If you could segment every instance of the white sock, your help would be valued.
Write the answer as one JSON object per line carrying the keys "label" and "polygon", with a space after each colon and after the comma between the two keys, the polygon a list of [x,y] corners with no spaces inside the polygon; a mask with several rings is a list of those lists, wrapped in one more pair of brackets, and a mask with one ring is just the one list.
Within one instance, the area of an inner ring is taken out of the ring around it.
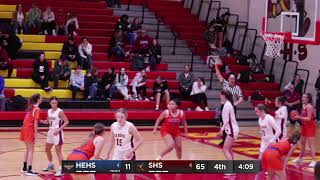
{"label": "white sock", "polygon": [[159,154],[156,159],[157,160],[162,160],[162,158]]}

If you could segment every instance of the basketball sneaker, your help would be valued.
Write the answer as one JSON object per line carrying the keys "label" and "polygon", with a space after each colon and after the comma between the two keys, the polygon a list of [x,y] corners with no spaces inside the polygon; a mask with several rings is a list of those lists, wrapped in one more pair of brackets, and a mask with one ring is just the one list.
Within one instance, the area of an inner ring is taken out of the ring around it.
{"label": "basketball sneaker", "polygon": [[65,175],[63,174],[61,169],[59,169],[55,174],[55,175],[53,176],[58,177]]}
{"label": "basketball sneaker", "polygon": [[48,164],[48,167],[43,169],[42,171],[53,171],[54,169],[54,164]]}
{"label": "basketball sneaker", "polygon": [[295,158],[297,159],[292,160],[292,163],[302,163],[304,161],[300,158]]}
{"label": "basketball sneaker", "polygon": [[25,175],[28,176],[36,176],[40,173],[35,172],[31,170],[27,171]]}
{"label": "basketball sneaker", "polygon": [[315,167],[316,163],[316,161],[313,161],[307,166],[311,167]]}

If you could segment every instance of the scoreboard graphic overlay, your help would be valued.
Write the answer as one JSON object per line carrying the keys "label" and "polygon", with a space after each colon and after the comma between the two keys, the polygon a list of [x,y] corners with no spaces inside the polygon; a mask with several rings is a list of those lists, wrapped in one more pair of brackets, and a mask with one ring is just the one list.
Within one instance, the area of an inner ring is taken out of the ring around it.
{"label": "scoreboard graphic overlay", "polygon": [[255,174],[261,171],[261,162],[258,160],[253,160],[217,161],[152,161],[125,161],[103,160],[97,160],[95,161],[63,161],[63,173],[102,173],[106,174],[111,173],[173,173],[171,174],[180,173],[208,173],[221,174],[228,173]]}

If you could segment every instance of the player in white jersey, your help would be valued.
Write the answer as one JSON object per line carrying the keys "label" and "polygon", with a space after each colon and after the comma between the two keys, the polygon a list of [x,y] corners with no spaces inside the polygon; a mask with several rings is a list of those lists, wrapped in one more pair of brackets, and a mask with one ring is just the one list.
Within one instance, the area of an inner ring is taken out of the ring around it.
{"label": "player in white jersey", "polygon": [[52,156],[51,149],[54,145],[55,146],[55,150],[58,158],[59,164],[59,168],[57,172],[56,171],[55,176],[62,176],[62,162],[63,158],[62,153],[62,149],[63,141],[64,137],[63,130],[69,123],[69,121],[62,109],[58,108],[58,98],[56,97],[51,97],[50,100],[51,109],[48,110],[47,118],[47,122],[45,123],[49,124],[49,130],[47,134],[45,152],[46,150],[47,157],[49,162],[47,168],[43,169],[43,171],[53,171],[54,169],[54,165],[52,162]]}
{"label": "player in white jersey", "polygon": [[275,106],[279,108],[275,111],[275,120],[280,129],[281,133],[279,137],[279,140],[283,140],[287,138],[287,130],[288,112],[287,107],[285,105],[286,101],[286,97],[282,96],[275,98]]}
{"label": "player in white jersey", "polygon": [[[127,110],[123,108],[119,108],[115,114],[115,116],[117,121],[115,122],[111,125],[110,146],[108,147],[106,159],[109,159],[112,148],[115,146],[113,154],[112,160],[135,160],[135,152],[143,142],[142,138],[140,134],[137,130],[133,123],[127,121],[128,113],[127,115]],[[113,179],[116,180],[120,179],[120,174],[113,174]],[[134,179],[134,175],[132,174],[127,174],[127,179]]]}
{"label": "player in white jersey", "polygon": [[219,137],[223,137],[224,138],[224,142],[223,147],[224,154],[227,160],[233,160],[234,158],[232,148],[234,141],[237,137],[239,133],[239,127],[236,120],[235,115],[233,103],[233,95],[227,90],[222,90],[220,96],[221,101],[224,105],[223,104],[222,114],[223,126],[222,126],[218,135]]}
{"label": "player in white jersey", "polygon": [[276,141],[279,137],[281,133],[279,126],[276,123],[274,119],[271,115],[267,114],[267,109],[266,105],[262,104],[259,104],[255,107],[255,111],[259,118],[258,122],[259,122],[261,136],[261,140],[260,149],[259,159],[261,159],[263,153],[269,145],[270,145],[276,142]]}

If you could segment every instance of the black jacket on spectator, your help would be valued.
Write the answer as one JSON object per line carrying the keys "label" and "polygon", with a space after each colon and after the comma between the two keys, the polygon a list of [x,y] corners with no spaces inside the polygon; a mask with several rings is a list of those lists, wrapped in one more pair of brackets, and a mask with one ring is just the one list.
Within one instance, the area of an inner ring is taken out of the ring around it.
{"label": "black jacket on spectator", "polygon": [[42,76],[49,77],[49,63],[46,61],[44,60],[42,63],[40,60],[36,60],[33,64],[33,74],[36,76]]}
{"label": "black jacket on spectator", "polygon": [[215,33],[212,31],[207,30],[204,34],[205,35],[203,35],[205,40],[209,43],[214,43],[215,41]]}
{"label": "black jacket on spectator", "polygon": [[16,59],[17,54],[18,50],[22,47],[22,44],[20,38],[14,34],[10,34],[5,40],[7,41],[7,44],[6,49],[8,53],[10,58],[12,59]]}
{"label": "black jacket on spectator", "polygon": [[160,55],[160,57],[162,53],[161,52],[161,46],[159,44],[154,46],[153,43],[149,48],[150,55],[156,55],[154,56]]}
{"label": "black jacket on spectator", "polygon": [[304,81],[302,80],[297,84],[293,84],[296,82],[292,81],[292,84],[296,85],[295,86],[295,91],[299,93],[301,96],[303,93]]}
{"label": "black jacket on spectator", "polygon": [[121,30],[124,32],[129,32],[131,29],[131,25],[128,20],[128,16],[126,15],[122,15],[118,21],[116,25],[115,31],[116,29],[116,31]]}
{"label": "black jacket on spectator", "polygon": [[131,32],[137,31],[141,29],[142,29],[142,24],[140,23],[136,24],[132,23],[131,26]]}
{"label": "black jacket on spectator", "polygon": [[100,84],[100,88],[104,89],[107,85],[112,84],[115,82],[116,75],[114,74],[109,74],[107,71],[103,76],[100,83],[98,84]]}
{"label": "black jacket on spectator", "polygon": [[66,58],[68,59],[68,56],[71,55],[76,55],[78,58],[78,49],[76,45],[77,44],[71,44],[67,42],[65,42],[62,49],[62,55]]}
{"label": "black jacket on spectator", "polygon": [[154,94],[158,93],[158,91],[159,89],[161,94],[165,92],[165,90],[168,90],[168,82],[166,80],[162,80],[162,81],[159,85],[156,81],[153,86],[153,90]]}

